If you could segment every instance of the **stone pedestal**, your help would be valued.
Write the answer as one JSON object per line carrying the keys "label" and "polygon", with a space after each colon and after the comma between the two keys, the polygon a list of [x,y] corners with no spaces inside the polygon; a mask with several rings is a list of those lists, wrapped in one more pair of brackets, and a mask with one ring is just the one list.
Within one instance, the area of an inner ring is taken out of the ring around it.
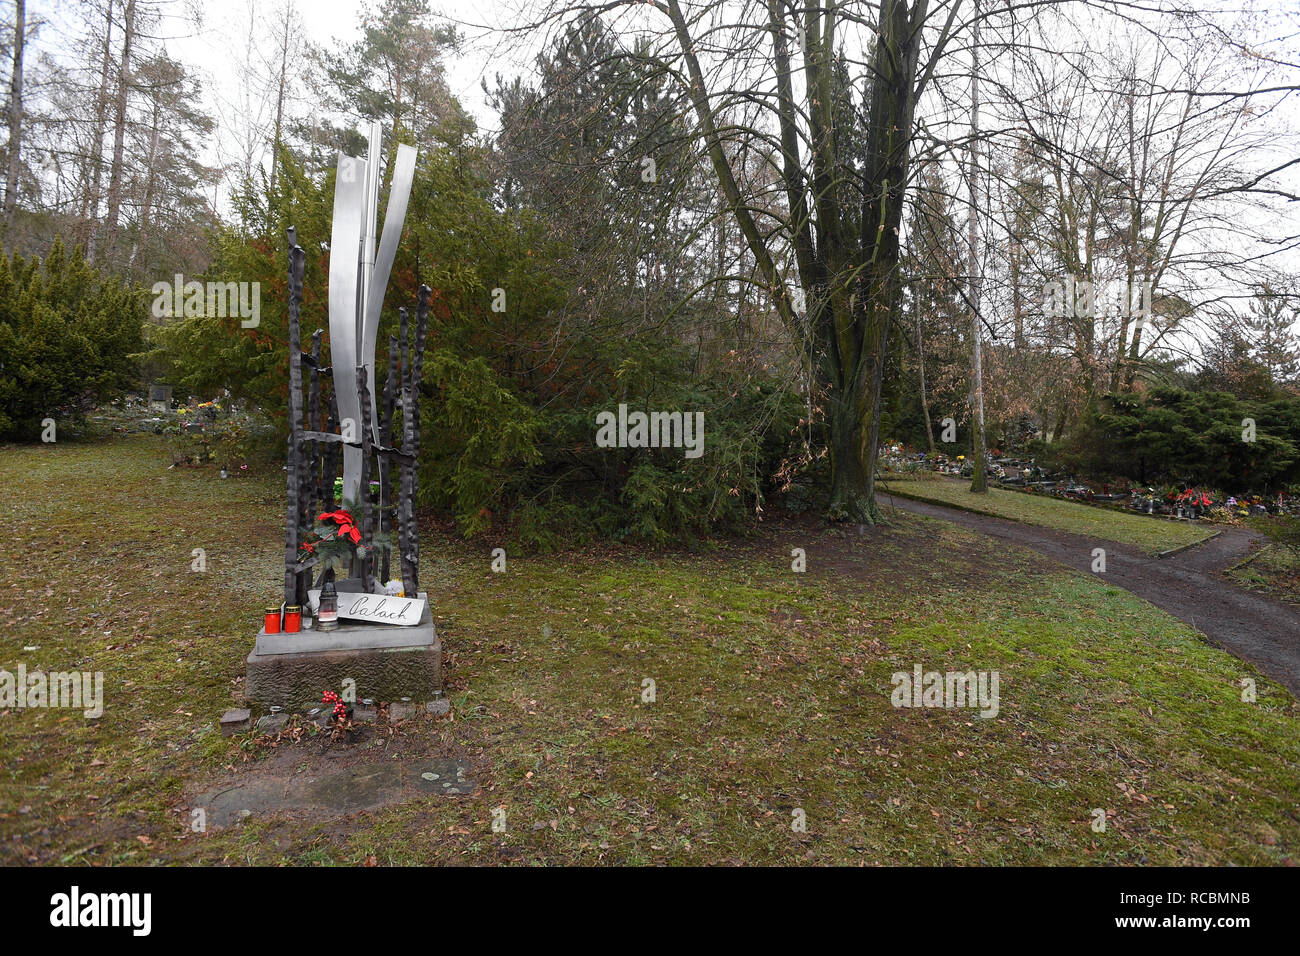
{"label": "stone pedestal", "polygon": [[355,681],[356,700],[398,701],[405,698],[421,702],[437,699],[442,690],[441,648],[425,593],[426,603],[420,623],[410,626],[379,625],[348,622],[340,618],[339,628],[326,632],[310,630],[295,634],[267,634],[264,630],[258,635],[255,647],[247,658],[245,700],[261,709],[274,705],[296,709],[306,706],[319,706],[324,690],[342,691],[345,680]]}

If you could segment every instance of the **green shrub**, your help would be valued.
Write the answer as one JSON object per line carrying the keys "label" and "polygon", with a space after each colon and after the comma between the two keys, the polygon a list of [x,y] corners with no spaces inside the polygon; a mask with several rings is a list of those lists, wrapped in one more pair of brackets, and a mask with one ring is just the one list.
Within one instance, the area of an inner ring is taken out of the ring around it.
{"label": "green shrub", "polygon": [[60,240],[56,239],[46,259],[26,261],[16,253],[10,259],[0,254],[0,440],[32,441],[40,437],[44,418],[79,417],[91,406],[139,386],[138,355],[142,348],[142,329],[147,313],[146,293],[104,276],[86,264],[78,250],[68,257]]}
{"label": "green shrub", "polygon": [[[1054,468],[1099,480],[1123,476],[1145,485],[1184,484],[1214,488],[1230,493],[1274,491],[1300,479],[1300,399],[1285,399],[1267,403],[1237,398],[1227,392],[1200,392],[1158,386],[1145,394],[1108,395],[1097,412],[1088,416],[1074,433],[1046,450],[1045,463]],[[1246,419],[1255,421],[1253,440],[1243,439]]]}
{"label": "green shrub", "polygon": [[[490,182],[476,178],[475,164],[458,152],[421,148],[418,173],[378,332],[377,391],[383,391],[389,334],[399,332],[397,306],[413,306],[421,282],[432,288],[421,388],[419,505],[452,518],[467,536],[494,530],[537,550],[572,542],[611,538],[650,542],[683,541],[752,520],[789,450],[803,407],[772,368],[755,356],[699,340],[701,328],[723,335],[735,317],[698,311],[687,302],[687,290],[660,290],[662,300],[648,319],[642,290],[606,280],[599,299],[570,276],[575,252],[554,238],[530,210],[497,210],[489,200]],[[282,156],[277,185],[236,198],[240,224],[219,232],[209,280],[261,282],[261,321],[258,328],[242,329],[237,318],[187,317],[153,329],[153,358],[164,365],[173,384],[198,395],[222,389],[265,410],[284,440],[288,357],[285,309],[286,227],[292,223],[308,253],[302,310],[304,344],[315,327],[327,325],[328,258],[319,240],[328,233],[334,174],[315,179],[289,156]],[[703,457],[686,459],[682,449],[597,448],[595,416],[622,403],[642,411],[704,412],[706,437]],[[506,310],[491,308],[496,287],[505,294]],[[329,333],[325,333],[324,361],[329,364]]]}

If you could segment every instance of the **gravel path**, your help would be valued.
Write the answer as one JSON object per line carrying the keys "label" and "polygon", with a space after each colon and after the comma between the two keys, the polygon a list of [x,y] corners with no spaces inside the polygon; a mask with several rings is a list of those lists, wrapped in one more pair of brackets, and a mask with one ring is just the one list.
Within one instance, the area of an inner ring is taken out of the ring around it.
{"label": "gravel path", "polygon": [[1218,537],[1165,559],[1154,558],[1128,546],[928,503],[883,495],[895,508],[915,514],[946,520],[997,539],[1030,549],[1077,570],[1091,573],[1093,547],[1106,548],[1106,581],[1134,593],[1200,631],[1213,644],[1253,664],[1300,699],[1300,609],[1233,585],[1220,573],[1247,556],[1258,535],[1242,529],[1228,528]]}

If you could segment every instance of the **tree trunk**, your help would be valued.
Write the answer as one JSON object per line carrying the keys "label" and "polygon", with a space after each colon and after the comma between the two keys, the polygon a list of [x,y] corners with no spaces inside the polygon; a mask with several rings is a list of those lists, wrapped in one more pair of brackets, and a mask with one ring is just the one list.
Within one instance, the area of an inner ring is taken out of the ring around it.
{"label": "tree trunk", "polygon": [[17,0],[9,108],[9,150],[6,189],[4,200],[5,233],[12,252],[13,244],[12,237],[21,164],[21,149],[23,110],[22,98],[23,90],[23,63],[26,23],[26,0]]}
{"label": "tree trunk", "polygon": [[148,225],[152,214],[152,208],[157,179],[155,171],[157,165],[160,128],[159,104],[155,102],[150,140],[150,147],[146,163],[146,184],[139,219],[139,225],[129,258],[128,269],[133,269],[137,260],[139,251],[147,236]]}
{"label": "tree trunk", "polygon": [[859,415],[853,406],[861,403],[846,402],[837,405],[828,413],[831,439],[831,476],[830,499],[826,514],[833,520],[855,520],[861,522],[873,522],[880,517],[872,496],[873,476],[867,470],[872,427],[871,422]]}
{"label": "tree trunk", "polygon": [[1013,343],[1017,350],[1023,349],[1025,344],[1024,329],[1024,299],[1021,287],[1021,264],[1023,249],[1020,233],[1020,224],[1017,220],[1016,229],[1010,240],[1009,267],[1010,290],[1013,320]]}
{"label": "tree trunk", "polygon": [[282,129],[284,102],[286,97],[287,77],[287,62],[289,51],[289,30],[293,12],[291,6],[286,6],[283,11],[283,31],[281,39],[280,66],[278,79],[270,178],[270,188],[274,190],[277,177],[278,163],[282,138]]}
{"label": "tree trunk", "polygon": [[1062,438],[1068,422],[1068,402],[1063,401],[1058,411],[1057,420],[1050,439],[1053,442],[1059,442]]}
{"label": "tree trunk", "polygon": [[935,455],[932,424],[928,406],[923,335],[919,297],[913,297],[916,301],[916,317],[917,349],[920,385],[920,400],[924,419],[928,450],[929,455]]}
{"label": "tree trunk", "polygon": [[[825,410],[831,471],[827,516],[834,521],[875,522],[881,517],[873,494],[888,327],[899,298],[899,235],[916,103],[946,42],[959,3],[953,2],[943,34],[931,47],[931,60],[918,84],[918,65],[928,0],[881,0],[866,99],[866,148],[858,191],[845,184],[841,141],[835,135],[833,103],[835,32],[840,7],[807,5],[800,25],[797,6],[784,0],[767,0],[766,13],[773,46],[774,113],[780,136],[781,170],[789,208],[788,232],[778,237],[758,225],[736,179],[709,97],[707,84],[679,0],[665,0],[665,11],[671,21],[686,68],[683,80],[698,120],[697,127],[718,178],[727,209],[736,222],[777,313],[801,347],[802,357],[819,378],[815,385]],[[805,325],[794,309],[788,279],[776,262],[784,256],[787,240],[793,249],[808,319]],[[803,37],[804,103],[795,106],[789,45],[790,25]],[[859,234],[854,236],[848,206],[860,194]],[[808,163],[801,158],[802,117],[807,117]]]}
{"label": "tree trunk", "polygon": [[987,493],[986,450],[983,385],[982,348],[982,323],[980,312],[981,274],[978,239],[979,169],[978,153],[979,121],[979,69],[980,17],[979,0],[976,0],[973,22],[971,80],[971,136],[969,172],[970,206],[968,224],[970,306],[972,314],[973,362],[972,412],[973,430],[973,478],[970,490],[975,493]]}
{"label": "tree trunk", "polygon": [[95,223],[98,216],[102,175],[102,155],[105,130],[111,60],[113,16],[113,0],[107,0],[105,7],[105,35],[102,52],[102,61],[100,81],[96,96],[96,106],[93,132],[86,161],[89,168],[89,177],[86,181],[82,201],[81,220],[78,231],[79,239],[85,251],[87,262],[93,264],[95,260]]}
{"label": "tree trunk", "polygon": [[124,21],[124,38],[116,93],[113,154],[108,195],[108,207],[105,225],[105,256],[110,265],[117,241],[124,178],[123,158],[127,108],[130,79],[130,61],[135,33],[135,16],[136,0],[127,0]]}

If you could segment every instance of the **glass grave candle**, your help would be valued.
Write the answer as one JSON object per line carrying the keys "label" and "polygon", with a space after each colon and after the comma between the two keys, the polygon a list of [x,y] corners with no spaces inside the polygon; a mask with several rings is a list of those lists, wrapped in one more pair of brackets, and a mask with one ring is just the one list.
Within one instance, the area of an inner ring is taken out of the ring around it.
{"label": "glass grave candle", "polygon": [[320,593],[318,610],[315,622],[315,629],[323,632],[338,628],[338,596],[333,581],[329,579],[323,586]]}

